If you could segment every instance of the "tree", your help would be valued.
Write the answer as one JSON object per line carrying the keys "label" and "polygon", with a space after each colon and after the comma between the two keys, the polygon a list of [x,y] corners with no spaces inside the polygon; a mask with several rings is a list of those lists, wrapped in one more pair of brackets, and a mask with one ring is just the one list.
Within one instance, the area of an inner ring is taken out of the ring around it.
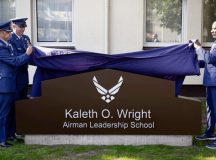
{"label": "tree", "polygon": [[147,10],[147,14],[152,14],[148,12],[151,12],[152,10],[156,10],[157,15],[159,19],[161,22],[161,26],[167,28],[171,29],[171,31],[175,31],[179,34],[181,33],[182,27],[182,0],[147,0],[147,6],[148,6]]}

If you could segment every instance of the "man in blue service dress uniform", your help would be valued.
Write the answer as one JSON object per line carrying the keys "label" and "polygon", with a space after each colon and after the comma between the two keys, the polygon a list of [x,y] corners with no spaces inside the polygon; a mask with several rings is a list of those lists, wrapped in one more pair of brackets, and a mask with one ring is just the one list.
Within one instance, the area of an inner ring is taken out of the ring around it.
{"label": "man in blue service dress uniform", "polygon": [[[17,56],[25,54],[27,48],[30,43],[30,38],[26,35],[24,35],[25,27],[26,29],[27,25],[26,22],[27,18],[14,18],[16,19],[11,19],[12,23],[12,27],[13,31],[12,35],[9,41],[11,44],[14,50],[15,55]],[[27,98],[28,90],[28,85],[29,81],[28,76],[28,63],[26,63],[22,65],[18,67],[17,66],[16,77],[16,100],[20,100],[25,99]],[[10,115],[14,118],[13,120],[11,119],[9,135],[9,139],[15,139],[19,137],[16,133],[16,122],[15,113],[15,109],[14,107],[11,111]]]}
{"label": "man in blue service dress uniform", "polygon": [[[26,35],[24,35],[25,27],[26,29],[27,25],[26,22],[27,18],[22,18],[18,19],[12,19],[12,26],[13,32],[11,37],[9,41],[12,45],[16,55],[20,55],[25,54],[27,48],[30,43],[30,38]],[[21,66],[17,68],[17,88],[17,92],[16,99],[18,100],[25,99],[27,98],[28,88],[28,81],[29,83],[28,76],[28,63],[26,63]]]}
{"label": "man in blue service dress uniform", "polygon": [[[198,136],[195,138],[198,140],[216,140],[216,135],[214,134],[216,119],[216,41],[213,44],[209,52],[203,49],[199,41],[194,42],[194,46],[196,49],[197,54],[205,61],[205,67],[204,74],[203,83],[206,88],[206,98],[207,118],[207,127],[205,131],[204,135]],[[213,38],[215,38],[216,39],[216,21],[214,22],[213,22],[211,31]],[[206,146],[207,148],[216,149],[216,141],[213,142],[213,143]]]}
{"label": "man in blue service dress uniform", "polygon": [[8,127],[8,123],[10,119],[9,113],[15,102],[16,86],[16,67],[20,66],[28,62],[29,58],[29,56],[32,52],[32,46],[29,46],[25,54],[18,56],[15,55],[13,49],[11,45],[8,41],[11,36],[12,31],[10,27],[12,22],[8,22],[0,23],[0,147],[9,147],[12,145],[8,143],[7,144]]}

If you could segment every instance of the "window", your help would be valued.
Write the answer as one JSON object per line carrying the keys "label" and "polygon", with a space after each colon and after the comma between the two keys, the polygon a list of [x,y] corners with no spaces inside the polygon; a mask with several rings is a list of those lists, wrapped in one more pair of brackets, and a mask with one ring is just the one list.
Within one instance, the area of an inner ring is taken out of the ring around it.
{"label": "window", "polygon": [[161,42],[166,43],[179,43],[183,41],[182,34],[183,36],[182,31],[183,21],[182,23],[183,16],[182,12],[183,4],[182,0],[146,0],[145,7],[146,5],[145,22],[145,34],[144,39],[146,43],[146,44],[150,44],[152,42],[153,45],[159,45]]}
{"label": "window", "polygon": [[203,0],[203,30],[202,34],[203,42],[212,42],[214,41],[212,37],[211,31],[212,25],[213,22],[216,21],[216,0]]}
{"label": "window", "polygon": [[41,41],[41,43],[45,42],[49,45],[53,43],[61,43],[61,47],[64,44],[68,45],[72,43],[73,39],[72,24],[72,16],[73,0],[60,0],[62,1],[56,0],[37,0],[36,3],[36,8],[37,32],[37,38],[36,40],[39,44]]}
{"label": "window", "polygon": [[15,0],[1,0],[0,3],[0,12],[1,10],[0,18],[0,22],[4,22],[9,20],[10,19],[16,17],[16,13],[14,12],[16,12],[15,5]]}

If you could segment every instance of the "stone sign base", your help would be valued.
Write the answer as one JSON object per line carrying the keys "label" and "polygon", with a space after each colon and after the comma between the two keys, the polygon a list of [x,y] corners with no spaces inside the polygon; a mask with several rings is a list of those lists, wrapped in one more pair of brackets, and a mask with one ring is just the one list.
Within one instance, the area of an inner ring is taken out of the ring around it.
{"label": "stone sign base", "polygon": [[61,145],[65,144],[78,145],[135,145],[133,146],[142,145],[152,145],[156,144],[175,146],[191,146],[192,144],[192,136],[190,135],[25,135],[25,144],[29,144],[50,145]]}

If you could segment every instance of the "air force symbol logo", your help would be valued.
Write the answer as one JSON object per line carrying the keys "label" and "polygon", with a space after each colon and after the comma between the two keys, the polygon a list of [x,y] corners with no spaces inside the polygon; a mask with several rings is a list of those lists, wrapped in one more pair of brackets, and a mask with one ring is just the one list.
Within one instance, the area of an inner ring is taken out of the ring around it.
{"label": "air force symbol logo", "polygon": [[98,82],[95,76],[93,78],[93,82],[96,87],[97,91],[102,95],[104,95],[100,98],[103,100],[108,103],[109,103],[116,98],[113,96],[117,93],[118,93],[119,90],[123,82],[123,80],[122,75],[119,79],[118,83],[110,89],[108,90],[101,86]]}

